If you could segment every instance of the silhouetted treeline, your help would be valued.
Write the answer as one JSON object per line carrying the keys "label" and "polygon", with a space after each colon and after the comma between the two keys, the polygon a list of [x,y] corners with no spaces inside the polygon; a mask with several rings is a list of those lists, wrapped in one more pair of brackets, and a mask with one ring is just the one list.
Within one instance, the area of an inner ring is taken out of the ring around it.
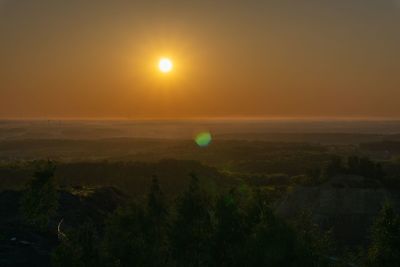
{"label": "silhouetted treeline", "polygon": [[327,175],[332,176],[342,174],[360,175],[366,178],[378,179],[382,179],[385,175],[382,165],[378,162],[375,162],[366,157],[351,156],[347,158],[347,160],[345,163],[342,157],[337,156],[332,158],[326,169]]}
{"label": "silhouetted treeline", "polygon": [[[58,184],[62,188],[68,188],[78,186],[87,186],[91,187],[104,186],[114,186],[119,188],[128,195],[142,195],[147,191],[152,175],[157,175],[161,184],[168,195],[175,195],[184,190],[188,184],[187,174],[192,171],[204,177],[203,182],[207,183],[211,186],[216,185],[230,185],[236,181],[227,177],[219,173],[217,169],[207,166],[195,161],[171,160],[164,160],[156,162],[111,162],[107,161],[62,163],[57,163],[57,168],[55,171],[55,178]],[[33,161],[29,162],[24,162],[0,165],[0,191],[6,189],[23,189],[25,184],[31,180],[31,175],[36,169],[37,165],[40,165],[46,162],[40,161]]]}
{"label": "silhouetted treeline", "polygon": [[202,189],[197,178],[194,174],[188,189],[172,203],[168,205],[156,178],[153,179],[151,189],[146,199],[142,202],[134,202],[117,210],[109,219],[103,229],[90,221],[67,234],[53,254],[53,266],[219,266],[337,266],[396,267],[400,259],[400,217],[387,202],[371,227],[370,243],[367,248],[356,253],[333,256],[335,252],[329,233],[322,233],[318,226],[312,222],[310,214],[304,212],[294,221],[288,222],[276,217],[269,204],[269,197],[257,190],[252,190],[246,187],[233,188],[225,193],[213,196]]}
{"label": "silhouetted treeline", "polygon": [[298,175],[303,174],[305,169],[317,166],[328,158],[332,152],[346,150],[352,148],[332,147],[308,143],[294,143],[236,140],[214,140],[213,145],[201,150],[193,141],[185,140],[132,139],[123,139],[89,140],[53,140],[39,139],[11,140],[0,142],[0,162],[10,162],[41,159],[49,157],[60,162],[100,162],[106,160],[113,162],[131,162],[135,161],[148,162],[155,162],[165,159],[172,158],[178,160],[194,160],[206,165],[215,167],[224,171],[238,173],[269,174],[274,173],[286,173],[290,175]]}
{"label": "silhouetted treeline", "polygon": [[32,180],[28,184],[23,194],[21,202],[21,214],[26,222],[31,225],[40,230],[45,230],[47,229],[51,218],[55,216],[58,206],[58,196],[56,183],[54,177],[55,165],[51,162],[46,162],[41,165],[39,165]]}
{"label": "silhouetted treeline", "polygon": [[173,202],[168,204],[155,177],[149,193],[144,202],[135,202],[118,210],[108,221],[103,230],[99,230],[90,222],[69,233],[54,253],[53,258],[55,266],[251,266],[329,266],[330,245],[328,236],[320,232],[317,226],[311,223],[309,219],[298,220],[296,224],[290,224],[275,216],[271,209],[268,196],[256,190],[252,190],[245,186],[232,189],[222,194],[213,195],[201,188],[198,177],[193,175],[187,190]]}
{"label": "silhouetted treeline", "polygon": [[[211,186],[228,187],[243,182],[253,186],[273,186],[279,191],[284,191],[287,186],[294,185],[316,186],[325,182],[335,175],[356,175],[382,182],[384,186],[395,187],[400,186],[400,162],[394,160],[378,162],[365,157],[353,156],[327,155],[321,157],[309,153],[305,160],[301,155],[292,155],[287,159],[283,161],[280,155],[275,158],[257,162],[247,163],[248,172],[234,172],[208,166],[196,161],[170,160],[164,160],[156,162],[117,162],[107,161],[58,163],[55,174],[58,184],[62,187],[85,186],[115,186],[130,195],[144,194],[149,187],[149,177],[156,174],[167,195],[176,195],[187,187],[187,173],[193,171],[202,177],[206,177],[202,180]],[[9,164],[0,164],[0,190],[9,189],[21,189],[29,179],[38,162],[22,162]],[[226,169],[232,169],[229,165]],[[263,166],[262,172],[259,166]],[[282,165],[278,168],[272,167]],[[314,161],[313,158],[319,158]]]}
{"label": "silhouetted treeline", "polygon": [[384,141],[380,142],[360,143],[360,148],[364,150],[376,152],[383,151],[389,153],[396,153],[396,154],[400,153],[400,142],[398,141]]}
{"label": "silhouetted treeline", "polygon": [[[84,223],[67,229],[64,233],[60,223],[58,229],[59,245],[52,253],[53,266],[100,266],[197,266],[357,266],[374,267],[397,266],[400,259],[400,216],[390,204],[386,203],[371,228],[370,241],[367,248],[349,258],[344,255],[332,256],[339,252],[333,248],[329,232],[322,232],[317,224],[312,223],[311,214],[304,212],[295,220],[286,221],[276,216],[273,211],[271,195],[266,191],[244,185],[232,187],[228,190],[214,191],[209,187],[205,187],[197,175],[191,173],[191,179],[186,190],[172,201],[165,196],[156,176],[153,177],[147,196],[120,207],[106,220],[97,221],[88,216]],[[36,171],[33,178],[24,191],[21,203],[21,212],[24,221],[34,229],[49,231],[49,222],[55,215],[59,200],[54,178],[54,165],[48,161]]]}

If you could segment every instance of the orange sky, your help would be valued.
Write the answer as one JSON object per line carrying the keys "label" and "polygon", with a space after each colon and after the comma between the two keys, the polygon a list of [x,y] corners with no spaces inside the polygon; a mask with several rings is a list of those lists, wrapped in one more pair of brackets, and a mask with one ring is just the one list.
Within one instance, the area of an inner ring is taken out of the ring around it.
{"label": "orange sky", "polygon": [[[400,33],[400,7],[395,0],[348,0],[326,1],[308,0],[232,1],[150,1],[104,0],[90,1],[18,0],[0,0],[0,118],[175,118],[210,117],[400,117]],[[174,60],[175,70],[167,76],[156,72],[157,59],[167,55]]]}

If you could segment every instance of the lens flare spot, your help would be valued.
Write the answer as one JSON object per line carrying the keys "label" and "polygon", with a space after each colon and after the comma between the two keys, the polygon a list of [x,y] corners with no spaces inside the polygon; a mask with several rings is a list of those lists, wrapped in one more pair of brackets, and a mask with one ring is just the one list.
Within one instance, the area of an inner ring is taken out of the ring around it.
{"label": "lens flare spot", "polygon": [[206,147],[211,143],[212,139],[212,137],[210,133],[208,132],[202,132],[198,134],[197,134],[195,138],[195,141],[198,146],[202,147]]}

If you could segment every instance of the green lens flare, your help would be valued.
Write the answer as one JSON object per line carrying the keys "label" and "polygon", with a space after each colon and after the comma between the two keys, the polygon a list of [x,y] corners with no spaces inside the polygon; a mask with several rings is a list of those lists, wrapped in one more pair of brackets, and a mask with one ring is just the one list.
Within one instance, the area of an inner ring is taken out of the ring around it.
{"label": "green lens flare", "polygon": [[210,133],[208,132],[202,132],[198,134],[197,133],[195,140],[196,144],[201,147],[206,147],[211,143],[212,139],[212,137]]}

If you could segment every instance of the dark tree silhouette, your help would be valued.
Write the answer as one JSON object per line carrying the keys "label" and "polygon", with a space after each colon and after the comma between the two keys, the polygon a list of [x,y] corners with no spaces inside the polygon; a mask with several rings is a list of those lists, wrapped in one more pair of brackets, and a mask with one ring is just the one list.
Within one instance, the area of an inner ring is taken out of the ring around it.
{"label": "dark tree silhouette", "polygon": [[181,198],[177,201],[177,214],[170,233],[171,250],[171,254],[175,262],[176,266],[184,266],[188,267],[195,266],[211,266],[211,256],[213,227],[211,215],[212,208],[209,200],[204,192],[200,188],[199,181],[196,175],[192,174],[192,178],[188,189]]}
{"label": "dark tree silhouette", "polygon": [[141,266],[145,267],[172,266],[198,267],[207,266],[215,267],[232,266],[324,266],[327,252],[322,233],[317,230],[315,225],[306,220],[300,220],[294,226],[277,217],[270,206],[270,197],[262,190],[255,190],[245,185],[239,186],[219,195],[215,201],[204,192],[196,175],[191,175],[190,187],[177,200],[170,212],[166,204],[167,202],[162,192],[157,178],[155,176],[145,202],[135,202],[116,211],[106,224],[103,236],[98,236],[93,227],[84,227],[73,234],[67,234],[68,239],[55,251],[53,258],[55,266]]}
{"label": "dark tree silhouette", "polygon": [[113,266],[149,266],[149,261],[153,260],[152,258],[148,258],[147,251],[147,239],[145,231],[146,224],[145,211],[138,203],[132,203],[127,207],[120,209],[112,216],[107,224],[105,231],[104,244],[104,258],[108,265]]}
{"label": "dark tree silhouette", "polygon": [[220,197],[217,202],[215,215],[216,219],[216,227],[214,237],[214,261],[216,266],[242,266],[243,248],[246,237],[249,231],[246,221],[246,211],[240,207],[239,199],[234,189],[233,188],[230,192]]}
{"label": "dark tree silhouette", "polygon": [[399,266],[400,260],[400,217],[394,210],[390,203],[385,203],[378,217],[374,223],[372,228],[371,235],[371,243],[368,250],[368,254],[367,265],[376,267],[381,266]]}
{"label": "dark tree silhouette", "polygon": [[344,170],[345,168],[341,157],[337,156],[332,156],[327,166],[326,167],[326,174],[330,177],[335,176],[335,175],[344,173]]}
{"label": "dark tree silhouette", "polygon": [[329,266],[329,256],[332,255],[332,248],[333,246],[330,231],[326,232],[321,231],[320,227],[312,221],[312,213],[308,211],[304,211],[294,220],[293,227],[297,236],[298,255],[300,255],[297,263],[301,263],[301,266]]}
{"label": "dark tree silhouette", "polygon": [[58,197],[56,185],[54,179],[55,165],[49,161],[39,165],[37,170],[34,174],[33,178],[29,183],[23,195],[20,207],[23,218],[29,224],[41,230],[45,230],[47,228],[51,218],[55,216],[58,206]]}
{"label": "dark tree silhouette", "polygon": [[146,240],[145,248],[147,249],[148,257],[153,260],[147,264],[150,266],[163,266],[167,263],[168,257],[167,229],[168,227],[168,213],[167,202],[161,189],[158,180],[156,176],[153,176],[151,188],[147,199],[146,222],[144,230],[146,234]]}
{"label": "dark tree silhouette", "polygon": [[92,221],[88,221],[82,225],[75,231],[68,234],[57,248],[53,254],[52,261],[54,266],[59,267],[67,267],[71,266],[82,267],[94,267],[101,266],[100,255],[100,239],[97,230],[96,226]]}

